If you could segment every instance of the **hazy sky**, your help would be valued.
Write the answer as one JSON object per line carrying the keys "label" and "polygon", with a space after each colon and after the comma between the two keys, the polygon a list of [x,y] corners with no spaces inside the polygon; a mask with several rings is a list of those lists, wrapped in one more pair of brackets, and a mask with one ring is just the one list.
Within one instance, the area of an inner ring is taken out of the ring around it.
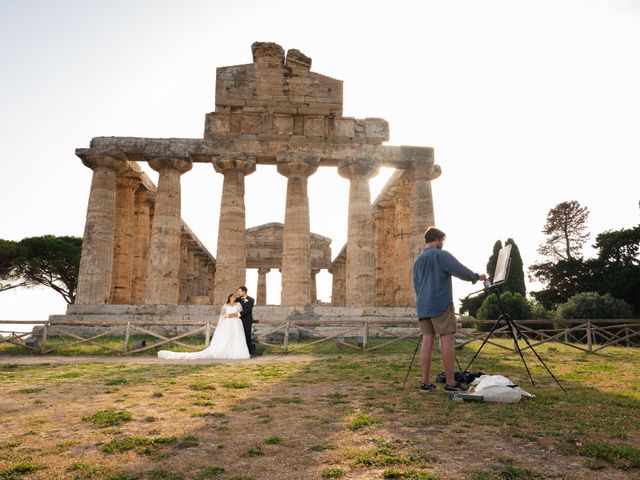
{"label": "hazy sky", "polygon": [[[548,210],[564,200],[576,200],[590,209],[589,228],[593,238],[602,231],[633,226],[639,222],[640,176],[640,0],[348,1],[194,1],[0,0],[0,238],[16,240],[41,234],[82,235],[92,172],[73,154],[76,147],[87,147],[94,136],[203,137],[204,114],[214,110],[215,67],[250,63],[253,41],[273,41],[287,49],[296,48],[313,59],[312,70],[344,81],[344,116],[381,117],[390,122],[391,145],[432,146],[444,174],[432,183],[437,225],[447,233],[447,249],[473,270],[483,271],[495,241],[514,237],[527,267],[539,259],[536,249],[545,238],[541,232]],[[207,165],[198,164],[182,178],[183,218],[215,256],[222,177]],[[309,179],[311,230],[331,238],[334,257],[346,241],[348,182],[330,168],[322,168]],[[263,166],[246,179],[247,227],[283,220],[286,180],[271,167]],[[35,289],[0,293],[0,319],[42,319],[65,310],[63,299],[51,290]],[[279,301],[280,279],[275,271],[268,276],[270,302]],[[319,275],[319,298],[330,300],[330,274]],[[454,296],[458,299],[476,288],[462,281],[454,284]],[[372,194],[377,194],[390,172],[385,171],[371,181]],[[246,284],[255,292],[256,274],[249,270]]]}

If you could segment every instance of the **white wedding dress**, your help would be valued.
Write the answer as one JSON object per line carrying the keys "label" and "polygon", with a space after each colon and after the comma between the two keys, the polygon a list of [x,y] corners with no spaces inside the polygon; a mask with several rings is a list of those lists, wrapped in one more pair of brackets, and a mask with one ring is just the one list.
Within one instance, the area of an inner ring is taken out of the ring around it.
{"label": "white wedding dress", "polygon": [[[215,331],[210,344],[206,349],[195,352],[177,352],[162,350],[158,352],[158,357],[164,359],[194,360],[197,359],[248,359],[250,356],[246,342],[242,322],[239,316],[242,308],[239,302],[233,305],[223,305]],[[235,313],[238,316],[228,316]]]}

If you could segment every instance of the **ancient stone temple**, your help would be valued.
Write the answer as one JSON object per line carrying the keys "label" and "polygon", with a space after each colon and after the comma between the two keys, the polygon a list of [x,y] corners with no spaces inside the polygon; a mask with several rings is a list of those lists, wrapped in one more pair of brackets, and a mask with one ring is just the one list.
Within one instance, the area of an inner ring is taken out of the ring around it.
{"label": "ancient stone temple", "polygon": [[[405,307],[413,304],[409,272],[412,261],[422,248],[424,230],[434,222],[431,182],[441,173],[430,147],[384,145],[389,138],[389,127],[385,119],[343,117],[343,82],[311,71],[311,59],[295,49],[287,52],[273,42],[252,44],[253,63],[217,68],[214,111],[205,115],[204,138],[94,137],[89,148],[77,148],[76,155],[93,171],[84,238],[76,305],[69,306],[68,315],[85,315],[104,310],[101,305],[138,305],[139,310],[128,308],[126,312],[149,311],[152,305],[223,304],[230,289],[245,283],[246,268],[259,268],[258,301],[264,303],[264,274],[273,267],[282,270],[282,305],[303,307],[315,303],[315,272],[328,268],[334,276],[332,305],[351,307]],[[194,162],[212,164],[212,175],[224,175],[219,222],[225,226],[219,232],[215,260],[181,218],[181,175],[188,175]],[[334,167],[336,174],[349,180],[347,244],[331,263],[330,239],[310,232],[307,181],[320,165]],[[244,187],[246,175],[259,175],[260,165],[274,165],[287,180],[284,224],[270,224],[247,229],[245,223]],[[372,203],[369,181],[382,166],[397,169],[380,196]],[[145,162],[160,174],[157,188],[140,169],[137,163]]]}

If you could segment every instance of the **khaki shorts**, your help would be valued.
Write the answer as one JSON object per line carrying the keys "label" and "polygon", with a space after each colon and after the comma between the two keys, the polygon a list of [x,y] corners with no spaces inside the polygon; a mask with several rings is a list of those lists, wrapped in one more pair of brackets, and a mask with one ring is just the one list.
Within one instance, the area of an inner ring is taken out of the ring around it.
{"label": "khaki shorts", "polygon": [[420,329],[422,335],[442,335],[456,332],[456,319],[453,304],[451,304],[440,316],[431,318],[423,318],[419,319]]}

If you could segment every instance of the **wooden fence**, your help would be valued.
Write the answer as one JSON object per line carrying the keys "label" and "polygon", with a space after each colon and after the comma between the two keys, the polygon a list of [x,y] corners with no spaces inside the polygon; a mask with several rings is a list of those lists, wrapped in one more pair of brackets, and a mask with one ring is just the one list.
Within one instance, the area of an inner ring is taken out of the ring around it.
{"label": "wooden fence", "polygon": [[[124,322],[68,322],[51,324],[47,321],[0,321],[0,343],[10,343],[27,349],[35,353],[45,354],[80,344],[90,344],[121,355],[136,353],[157,348],[167,344],[174,344],[189,350],[198,350],[200,347],[181,342],[186,337],[204,335],[206,348],[215,329],[215,323],[208,318],[201,321],[159,322]],[[283,348],[285,352],[292,352],[317,344],[333,340],[340,345],[366,352],[374,351],[404,340],[419,338],[416,321],[396,321],[392,319],[373,319],[358,321],[335,321],[301,320],[261,321],[258,325],[267,327],[256,336],[258,343]],[[533,347],[550,342],[555,342],[593,354],[610,346],[631,346],[633,339],[640,340],[640,320],[606,320],[563,320],[561,325],[547,329],[534,329],[530,325],[545,322],[541,320],[526,320],[516,322]],[[473,329],[460,329],[457,335],[457,347],[486,340],[488,333]],[[2,326],[8,324],[36,325],[42,328],[38,333],[3,330]],[[115,348],[96,341],[105,336],[123,336],[123,348]],[[155,341],[150,344],[130,346],[132,336],[139,334],[153,337]],[[76,334],[78,327],[99,327],[101,331],[87,337]],[[48,337],[53,327],[57,336],[73,339],[67,343],[52,343]],[[163,335],[153,329],[177,328],[187,330],[172,336]],[[505,324],[494,330],[492,337],[511,336]],[[282,335],[282,344],[268,342],[269,337],[275,334]],[[297,337],[306,336],[310,341],[291,343],[295,331]],[[487,343],[506,349],[504,345],[488,339]],[[491,327],[495,321],[475,321]],[[345,340],[356,336],[359,341],[354,344]],[[37,338],[37,342],[26,342],[32,335]],[[320,334],[316,329],[328,330],[329,334]],[[373,338],[379,339],[373,346],[369,340]],[[526,345],[519,345],[523,351],[530,348]]]}

